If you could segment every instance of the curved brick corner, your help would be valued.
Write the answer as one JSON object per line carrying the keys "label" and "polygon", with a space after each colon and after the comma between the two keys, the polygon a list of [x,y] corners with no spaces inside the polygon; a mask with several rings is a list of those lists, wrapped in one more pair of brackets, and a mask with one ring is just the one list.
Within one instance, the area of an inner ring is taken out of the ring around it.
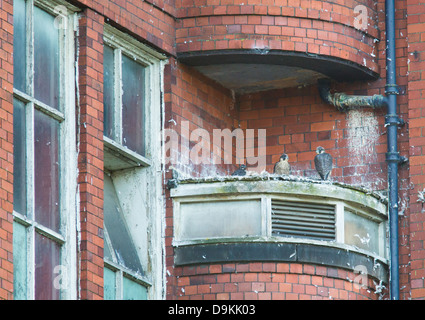
{"label": "curved brick corner", "polygon": [[383,284],[388,283],[388,273],[387,266],[375,258],[356,252],[329,246],[316,245],[305,243],[263,243],[241,242],[239,243],[193,245],[176,247],[174,254],[175,268],[177,279],[174,295],[176,299],[204,299],[208,300],[221,299],[279,299],[292,300],[333,299],[352,300],[363,299],[376,300],[386,298],[386,288]]}
{"label": "curved brick corner", "polygon": [[178,278],[175,290],[175,298],[181,300],[199,299],[210,300],[319,300],[333,299],[338,300],[374,300],[385,299],[388,291],[373,279],[368,278],[365,284],[358,280],[359,274],[341,269],[309,264],[291,263],[253,262],[251,263],[230,263],[180,267],[175,269]]}
{"label": "curved brick corner", "polygon": [[[268,1],[258,0],[256,4],[246,5],[234,0],[219,4],[207,4],[208,1],[184,2],[178,12],[179,21],[176,34],[176,50],[178,54],[192,52],[204,52],[222,50],[243,50],[262,49],[304,53],[346,60],[376,74],[379,73],[376,44],[378,33],[376,22],[376,8],[372,1],[365,0],[353,2],[349,4],[342,0],[337,0],[330,4],[326,1],[292,0],[285,1],[286,5],[280,6],[268,5]],[[367,27],[362,30],[362,20],[354,21],[360,12],[354,10],[357,6],[367,12]]]}

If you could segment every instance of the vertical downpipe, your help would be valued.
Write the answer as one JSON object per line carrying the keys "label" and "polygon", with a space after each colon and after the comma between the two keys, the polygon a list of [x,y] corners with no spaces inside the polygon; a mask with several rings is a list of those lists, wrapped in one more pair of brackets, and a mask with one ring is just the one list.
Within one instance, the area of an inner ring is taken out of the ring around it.
{"label": "vertical downpipe", "polygon": [[395,24],[395,4],[394,0],[385,0],[386,26],[386,95],[388,100],[386,120],[388,151],[386,158],[388,166],[389,209],[390,249],[390,294],[391,300],[399,300],[399,257],[398,234],[398,166],[400,162],[400,157],[397,148],[397,132],[400,121],[397,115],[397,102],[398,88],[396,82]]}

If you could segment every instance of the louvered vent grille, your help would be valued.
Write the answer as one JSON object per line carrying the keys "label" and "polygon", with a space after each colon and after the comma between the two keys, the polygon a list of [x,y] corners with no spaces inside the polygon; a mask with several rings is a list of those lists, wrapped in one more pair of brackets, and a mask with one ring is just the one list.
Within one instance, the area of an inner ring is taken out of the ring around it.
{"label": "louvered vent grille", "polygon": [[272,200],[272,232],[275,236],[298,237],[325,240],[335,240],[335,205],[311,203],[297,202],[276,200]]}

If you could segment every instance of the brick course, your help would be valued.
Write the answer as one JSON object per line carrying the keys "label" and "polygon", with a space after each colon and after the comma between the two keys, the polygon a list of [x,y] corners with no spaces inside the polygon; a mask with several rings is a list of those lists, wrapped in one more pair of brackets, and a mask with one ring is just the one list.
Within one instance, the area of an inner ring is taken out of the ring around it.
{"label": "brick course", "polygon": [[162,0],[142,1],[134,0],[118,1],[82,0],[74,0],[76,5],[82,7],[88,7],[102,16],[103,16],[106,22],[118,27],[126,29],[127,32],[133,35],[139,40],[148,42],[159,49],[169,53],[174,53],[175,32],[174,25],[173,6],[174,0]]}

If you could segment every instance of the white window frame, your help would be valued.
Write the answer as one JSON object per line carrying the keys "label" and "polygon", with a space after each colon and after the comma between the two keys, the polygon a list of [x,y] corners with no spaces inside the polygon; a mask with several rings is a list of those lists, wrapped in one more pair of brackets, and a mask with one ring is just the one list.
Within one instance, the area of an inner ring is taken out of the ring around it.
{"label": "white window frame", "polygon": [[[148,299],[163,299],[165,295],[165,256],[157,253],[166,250],[163,238],[164,226],[163,220],[162,179],[162,170],[161,128],[163,104],[163,79],[164,67],[167,62],[166,56],[109,25],[105,23],[104,30],[104,44],[113,48],[115,52],[114,70],[115,94],[119,98],[114,100],[114,135],[114,139],[109,138],[104,135],[105,171],[110,174],[116,174],[116,170],[127,169],[119,172],[126,172],[127,178],[133,176],[138,179],[142,176],[149,186],[146,198],[148,202],[146,205],[149,209],[147,219],[149,234],[146,252],[141,255],[147,257],[149,268],[142,262],[145,272],[144,276],[137,275],[114,262],[104,258],[105,266],[116,272],[116,299],[122,299],[122,282],[123,276],[129,276],[147,288]],[[122,127],[121,118],[122,106],[121,102],[122,86],[121,57],[123,53],[145,66],[145,87],[144,106],[145,122],[144,126],[145,146],[145,155],[143,156],[131,150],[122,144]],[[136,246],[144,245],[136,235],[141,232],[133,224],[126,222]],[[129,206],[122,206],[125,219],[128,221],[140,214]],[[106,228],[105,230],[105,241],[109,241]]]}
{"label": "white window frame", "polygon": [[[14,98],[25,103],[26,131],[26,173],[27,211],[26,216],[14,211],[14,221],[26,227],[27,246],[26,250],[27,258],[27,299],[31,300],[35,299],[35,232],[39,233],[61,245],[61,264],[57,274],[62,278],[60,289],[60,299],[73,300],[77,299],[76,218],[77,211],[76,200],[77,179],[76,175],[77,167],[75,114],[75,38],[74,33],[77,27],[77,8],[61,1],[26,0],[26,30],[27,36],[26,51],[26,62],[27,94],[14,88]],[[34,111],[37,110],[60,122],[59,137],[59,159],[61,166],[59,182],[61,190],[60,195],[60,214],[61,220],[59,233],[37,223],[34,218],[35,203],[34,192]],[[34,77],[33,10],[34,5],[59,18],[63,24],[59,34],[60,70],[59,82],[60,100],[59,110],[50,107],[34,98],[33,78]]]}
{"label": "white window frame", "polygon": [[[104,25],[104,44],[114,49],[114,91],[115,91],[113,124],[114,130],[114,139],[104,136],[105,151],[119,158],[122,163],[122,167],[117,167],[111,166],[107,169],[111,170],[142,166],[151,166],[154,159],[158,153],[156,149],[155,144],[158,139],[152,134],[158,127],[156,123],[157,119],[157,110],[154,108],[161,105],[161,88],[158,86],[161,81],[166,57],[162,54],[145,45],[126,34],[108,25]],[[145,134],[145,156],[141,155],[127,148],[122,142],[122,95],[123,91],[122,84],[122,53],[132,58],[145,67],[145,94],[144,98],[145,116],[144,130]]]}
{"label": "white window frame", "polygon": [[[115,300],[122,300],[124,295],[123,294],[123,278],[126,277],[133,281],[138,283],[146,288],[147,292],[149,292],[149,290],[152,286],[152,284],[147,277],[142,276],[129,269],[124,267],[118,263],[118,260],[114,252],[111,252],[112,257],[113,261],[105,257],[104,260],[105,267],[115,273]],[[106,229],[104,234],[105,242],[105,246],[107,242],[111,249],[112,247],[108,234]]]}

